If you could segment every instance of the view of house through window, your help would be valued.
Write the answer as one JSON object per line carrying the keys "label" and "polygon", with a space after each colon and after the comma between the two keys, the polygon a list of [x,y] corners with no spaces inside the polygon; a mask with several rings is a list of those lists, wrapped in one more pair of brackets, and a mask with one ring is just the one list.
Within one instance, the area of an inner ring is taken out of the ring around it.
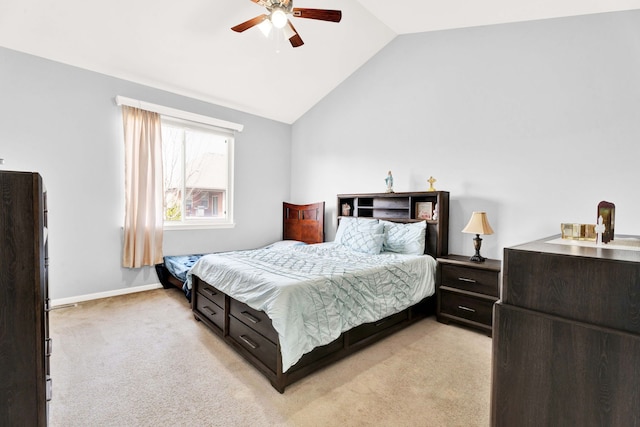
{"label": "view of house through window", "polygon": [[185,121],[162,117],[162,136],[165,198],[164,203],[164,215],[165,225],[198,225],[231,223],[230,208],[232,143],[234,139],[232,135],[208,126]]}

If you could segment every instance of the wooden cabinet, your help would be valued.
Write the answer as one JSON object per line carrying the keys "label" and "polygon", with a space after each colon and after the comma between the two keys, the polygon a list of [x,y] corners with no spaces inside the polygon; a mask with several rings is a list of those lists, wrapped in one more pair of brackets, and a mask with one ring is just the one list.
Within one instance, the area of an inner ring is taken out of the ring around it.
{"label": "wooden cabinet", "polygon": [[628,426],[640,424],[640,300],[640,251],[548,243],[557,238],[549,238],[505,249],[502,298],[495,306],[493,349],[491,417],[491,426]]}
{"label": "wooden cabinet", "polygon": [[35,173],[0,171],[0,426],[46,426],[48,421],[48,402],[51,397],[50,363],[51,345],[48,324],[48,268],[46,195],[41,177]]}
{"label": "wooden cabinet", "polygon": [[455,322],[483,330],[490,336],[492,335],[493,314],[493,306],[499,297],[499,291],[501,264],[499,260],[488,259],[482,263],[469,261],[469,256],[453,255],[437,258],[438,264],[438,270],[436,282],[437,288],[437,320],[444,323]]}
{"label": "wooden cabinet", "polygon": [[[403,222],[427,221],[427,231],[426,240],[427,253],[435,257],[448,254],[449,192],[443,191],[428,192],[371,193],[357,194],[339,194],[337,200],[337,207],[338,217],[345,216],[351,216]],[[424,212],[424,216],[418,215]]]}

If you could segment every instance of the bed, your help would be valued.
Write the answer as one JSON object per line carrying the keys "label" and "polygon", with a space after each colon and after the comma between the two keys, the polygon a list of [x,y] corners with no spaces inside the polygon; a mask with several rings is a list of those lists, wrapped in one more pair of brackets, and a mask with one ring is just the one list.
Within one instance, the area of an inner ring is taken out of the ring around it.
{"label": "bed", "polygon": [[[300,242],[310,244],[324,242],[324,216],[325,206],[323,202],[301,205],[283,202],[283,241]],[[176,288],[182,290],[189,301],[191,300],[191,289],[186,285],[188,272],[203,254],[191,254],[187,255],[178,255],[164,256],[162,263],[155,265],[156,273],[161,284],[165,289]]]}
{"label": "bed", "polygon": [[334,242],[324,242],[324,203],[305,205],[283,204],[283,241],[259,249],[211,254],[200,257],[188,271],[186,287],[191,290],[193,316],[219,336],[261,372],[280,393],[290,384],[321,368],[393,333],[433,313],[435,306],[435,276],[438,239],[446,241],[447,233],[443,233],[442,224],[448,224],[448,192],[446,202],[441,208],[439,228],[437,233],[438,221],[418,221],[410,215],[404,218],[362,218],[355,209],[352,217],[341,217]]}

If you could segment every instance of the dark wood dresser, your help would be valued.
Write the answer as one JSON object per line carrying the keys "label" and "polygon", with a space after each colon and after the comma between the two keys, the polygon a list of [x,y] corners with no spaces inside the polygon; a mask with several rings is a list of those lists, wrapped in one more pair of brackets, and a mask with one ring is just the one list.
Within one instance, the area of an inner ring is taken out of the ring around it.
{"label": "dark wood dresser", "polygon": [[51,396],[50,362],[51,344],[48,327],[48,268],[46,195],[41,177],[36,173],[0,171],[0,426],[46,426],[48,422],[48,402]]}
{"label": "dark wood dresser", "polygon": [[559,236],[549,238],[506,249],[504,253],[503,284],[501,300],[494,306],[494,322],[491,419],[491,426],[640,426],[640,251],[547,243]]}

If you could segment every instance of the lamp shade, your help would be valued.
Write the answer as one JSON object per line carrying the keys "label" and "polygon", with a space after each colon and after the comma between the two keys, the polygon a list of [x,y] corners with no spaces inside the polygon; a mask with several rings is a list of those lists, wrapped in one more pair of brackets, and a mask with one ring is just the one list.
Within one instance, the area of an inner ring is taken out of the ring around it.
{"label": "lamp shade", "polygon": [[469,233],[481,235],[489,235],[494,233],[489,223],[485,212],[474,211],[467,225],[462,231],[464,233]]}

